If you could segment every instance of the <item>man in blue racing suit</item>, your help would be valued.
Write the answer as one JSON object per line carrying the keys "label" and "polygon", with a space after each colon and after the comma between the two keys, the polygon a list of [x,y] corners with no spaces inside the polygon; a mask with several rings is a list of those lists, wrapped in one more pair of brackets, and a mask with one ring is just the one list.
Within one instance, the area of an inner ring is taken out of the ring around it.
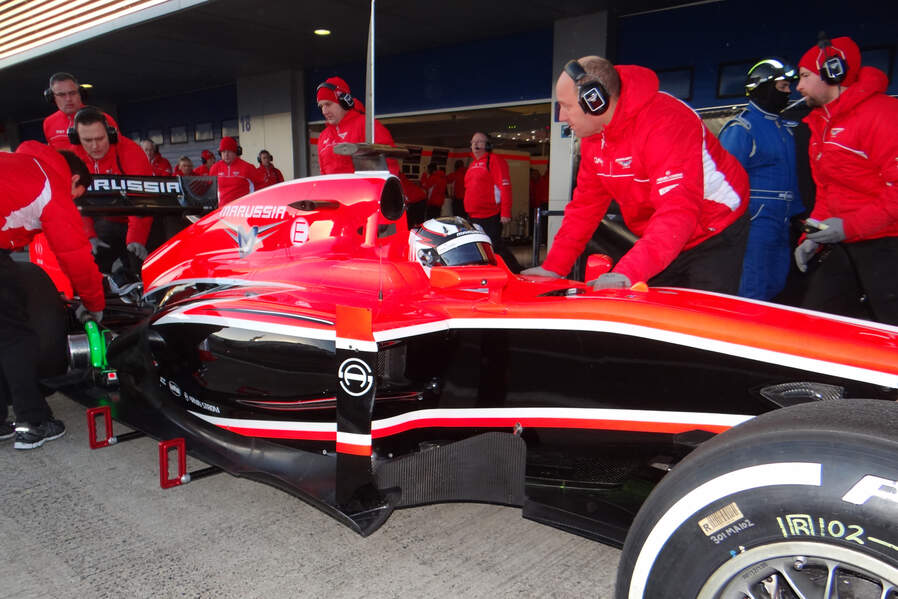
{"label": "man in blue racing suit", "polygon": [[789,227],[791,217],[802,212],[804,208],[798,194],[794,135],[793,130],[799,123],[783,119],[779,114],[787,105],[790,92],[790,81],[797,78],[795,69],[775,58],[761,60],[748,71],[745,88],[749,101],[747,109],[726,123],[719,134],[719,143],[739,160],[749,175],[750,189],[749,213],[751,220],[748,242],[744,258],[739,295],[756,299],[769,300],[778,294],[784,287],[791,263],[791,254]]}

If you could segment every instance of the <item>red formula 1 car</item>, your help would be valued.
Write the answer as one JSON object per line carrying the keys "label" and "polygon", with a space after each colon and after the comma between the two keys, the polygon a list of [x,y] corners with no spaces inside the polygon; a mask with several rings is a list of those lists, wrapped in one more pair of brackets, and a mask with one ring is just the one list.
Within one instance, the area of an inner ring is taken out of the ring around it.
{"label": "red formula 1 car", "polygon": [[494,254],[487,237],[461,219],[436,219],[409,233],[400,181],[386,172],[370,171],[290,181],[244,197],[204,217],[157,250],[143,265],[144,298],[154,313],[113,341],[108,356],[122,383],[113,405],[114,417],[159,439],[185,438],[188,453],[230,473],[274,485],[320,508],[364,536],[379,528],[395,508],[447,501],[478,501],[520,506],[525,517],[624,548],[617,587],[619,598],[894,598],[898,584],[898,329],[717,294],[665,287],[594,291],[580,282],[514,276]]}

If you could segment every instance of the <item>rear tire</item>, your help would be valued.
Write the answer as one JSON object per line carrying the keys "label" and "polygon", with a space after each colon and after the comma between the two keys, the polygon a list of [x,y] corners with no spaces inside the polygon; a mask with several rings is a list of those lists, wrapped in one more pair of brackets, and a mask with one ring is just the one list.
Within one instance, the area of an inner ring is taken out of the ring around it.
{"label": "rear tire", "polygon": [[857,599],[898,599],[898,404],[881,400],[842,400],[794,406],[765,414],[716,437],[691,454],[661,481],[643,505],[628,534],[621,558],[616,587],[617,599],[649,599],[700,598],[740,599],[853,597]]}

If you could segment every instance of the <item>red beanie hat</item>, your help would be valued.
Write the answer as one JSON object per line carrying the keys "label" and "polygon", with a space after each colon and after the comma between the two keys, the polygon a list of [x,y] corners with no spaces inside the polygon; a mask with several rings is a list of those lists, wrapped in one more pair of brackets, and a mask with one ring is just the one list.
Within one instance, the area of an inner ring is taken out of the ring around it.
{"label": "red beanie hat", "polygon": [[238,149],[237,141],[232,137],[228,137],[226,136],[221,139],[219,147],[219,152],[226,151],[232,151],[236,153]]}
{"label": "red beanie hat", "polygon": [[831,45],[823,48],[818,44],[809,49],[802,57],[798,64],[799,68],[803,67],[819,75],[821,65],[828,59],[834,57],[842,57],[847,67],[845,78],[841,85],[848,86],[856,81],[861,65],[861,53],[856,43],[850,37],[839,37],[831,40]]}
{"label": "red beanie hat", "polygon": [[214,154],[211,151],[207,150],[203,150],[201,153],[201,157],[203,161],[214,158]]}
{"label": "red beanie hat", "polygon": [[316,101],[319,102],[324,100],[328,100],[334,102],[339,102],[336,92],[338,91],[343,94],[350,95],[350,89],[347,83],[341,77],[331,77],[317,87]]}

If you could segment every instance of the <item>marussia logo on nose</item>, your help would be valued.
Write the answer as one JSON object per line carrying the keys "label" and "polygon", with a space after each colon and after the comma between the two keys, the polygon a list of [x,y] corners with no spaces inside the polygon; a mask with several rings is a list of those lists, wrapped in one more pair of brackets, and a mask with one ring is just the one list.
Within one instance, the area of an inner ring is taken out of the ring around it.
{"label": "marussia logo on nose", "polygon": [[235,225],[226,222],[225,225],[231,230],[227,233],[237,244],[240,258],[244,258],[251,254],[262,241],[273,234],[276,231],[271,231],[264,235],[261,235],[282,223],[279,222],[264,226],[253,226],[248,229],[241,225]]}

